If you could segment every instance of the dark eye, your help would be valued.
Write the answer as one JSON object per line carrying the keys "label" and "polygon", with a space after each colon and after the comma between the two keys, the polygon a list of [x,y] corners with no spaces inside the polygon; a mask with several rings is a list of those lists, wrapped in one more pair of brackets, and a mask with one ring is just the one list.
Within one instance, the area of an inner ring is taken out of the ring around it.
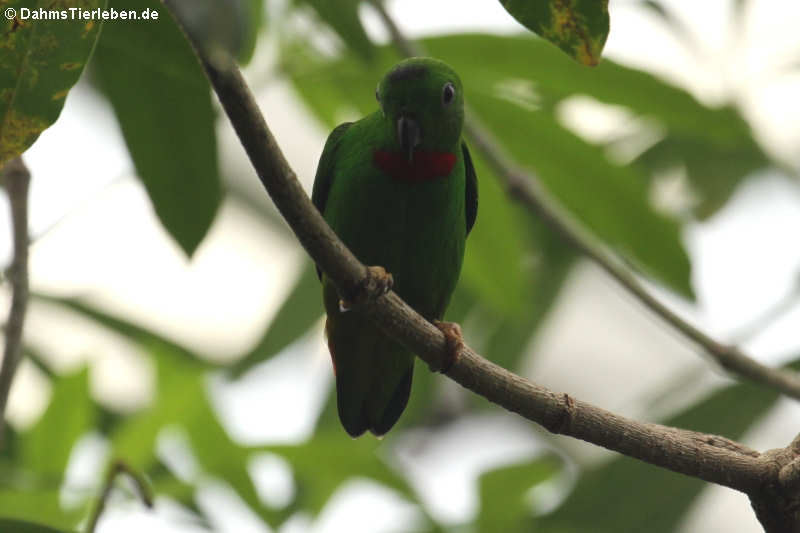
{"label": "dark eye", "polygon": [[443,104],[447,105],[451,103],[455,96],[455,86],[450,82],[448,82],[443,86],[442,99]]}

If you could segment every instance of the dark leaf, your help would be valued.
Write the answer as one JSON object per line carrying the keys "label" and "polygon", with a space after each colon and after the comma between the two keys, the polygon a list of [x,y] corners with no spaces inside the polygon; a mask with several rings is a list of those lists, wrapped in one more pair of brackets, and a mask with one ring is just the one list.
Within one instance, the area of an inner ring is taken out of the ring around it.
{"label": "dark leaf", "polygon": [[352,51],[363,60],[370,61],[375,56],[372,44],[364,29],[358,14],[358,10],[361,0],[338,0],[334,2],[327,0],[296,0],[300,3],[309,5],[314,9],[322,21],[329,25]]}
{"label": "dark leaf", "polygon": [[[43,0],[8,0],[1,3],[4,14],[0,28],[0,135],[0,167],[8,160],[23,153],[38,137],[41,132],[55,122],[61,111],[70,88],[77,82],[89,58],[100,31],[102,21],[71,19],[68,8],[76,8],[82,11],[106,7],[106,0],[76,0],[71,2]],[[64,19],[34,19],[31,15],[37,13],[39,8],[65,15]]]}
{"label": "dark leaf", "polygon": [[550,479],[561,471],[563,465],[560,460],[552,456],[544,456],[522,463],[503,467],[484,473],[479,479],[480,503],[480,511],[477,517],[477,533],[524,533],[536,530],[532,526],[532,511],[526,499],[527,492],[536,485]]}
{"label": "dark leaf", "polygon": [[214,121],[208,82],[188,42],[162,4],[156,0],[111,0],[111,7],[142,10],[148,8],[160,13],[156,21],[118,21],[107,24],[98,45],[95,61],[96,73],[102,88],[114,108],[138,174],[145,186],[159,219],[188,255],[192,254],[208,231],[221,200],[221,188],[218,170]]}
{"label": "dark leaf", "polygon": [[594,66],[599,63],[602,50],[609,33],[609,17],[607,0],[552,0],[535,2],[528,0],[499,0],[505,9],[519,22],[529,29],[557,46],[571,57],[584,65]]}
{"label": "dark leaf", "polygon": [[47,526],[39,524],[11,519],[4,518],[0,518],[0,531],[11,533],[68,533],[67,530],[57,529]]}

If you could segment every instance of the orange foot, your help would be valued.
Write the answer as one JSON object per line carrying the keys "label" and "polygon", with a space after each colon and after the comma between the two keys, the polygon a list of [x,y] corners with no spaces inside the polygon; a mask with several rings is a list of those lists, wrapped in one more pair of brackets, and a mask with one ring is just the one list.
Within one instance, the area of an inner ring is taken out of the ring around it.
{"label": "orange foot", "polygon": [[393,276],[381,266],[367,266],[367,275],[364,279],[353,301],[344,299],[339,299],[339,308],[341,312],[349,311],[353,306],[369,298],[376,298],[382,296],[391,290],[393,286]]}
{"label": "orange foot", "polygon": [[461,353],[465,346],[460,325],[456,323],[434,320],[433,323],[445,336],[447,344],[447,354],[442,366],[438,371],[442,373],[447,373],[459,358]]}

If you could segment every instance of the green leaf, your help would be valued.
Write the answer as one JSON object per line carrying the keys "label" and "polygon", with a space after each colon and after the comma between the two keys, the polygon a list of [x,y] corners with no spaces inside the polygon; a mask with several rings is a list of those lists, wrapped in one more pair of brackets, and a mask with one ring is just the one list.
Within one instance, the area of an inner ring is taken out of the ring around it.
{"label": "green leaf", "polygon": [[479,479],[480,509],[476,522],[477,533],[492,533],[499,532],[510,533],[535,531],[532,527],[532,515],[530,506],[525,497],[527,492],[536,485],[548,480],[561,471],[563,465],[559,459],[553,456],[543,456],[524,463],[498,468],[483,474]]}
{"label": "green leaf", "polygon": [[693,213],[701,219],[707,219],[726,203],[737,187],[748,175],[770,164],[766,156],[748,134],[740,137],[735,145],[727,146],[717,146],[694,139],[671,135],[649,148],[637,158],[637,162],[643,165],[652,172],[667,169],[681,165],[685,167],[689,181],[697,196],[697,203],[692,208]]}
{"label": "green leaf", "polygon": [[11,533],[67,533],[66,530],[57,529],[47,526],[30,522],[23,521],[5,518],[0,518],[0,531]]}
{"label": "green leaf", "polygon": [[23,465],[48,479],[61,479],[68,463],[73,446],[77,440],[94,426],[96,414],[89,392],[88,370],[84,368],[76,373],[59,378],[54,384],[50,402],[45,412],[36,424],[21,436],[21,453]]}
{"label": "green leaf", "polygon": [[311,326],[317,322],[322,314],[321,285],[313,265],[309,261],[305,266],[279,311],[254,349],[231,367],[230,371],[233,377],[238,377],[256,365],[271,358],[291,343],[303,335]]}
{"label": "green leaf", "polygon": [[242,63],[247,63],[253,54],[259,32],[264,21],[264,0],[244,0],[232,2],[216,0],[177,0],[170,5],[174,8],[182,25],[193,41],[201,44],[208,50],[223,48]]}
{"label": "green leaf", "polygon": [[409,499],[416,500],[412,491],[402,476],[393,471],[379,456],[381,441],[370,437],[355,439],[350,438],[341,428],[333,428],[329,430],[317,431],[312,439],[303,444],[295,446],[271,446],[264,449],[280,455],[289,461],[293,468],[297,490],[296,508],[308,511],[314,515],[320,511],[333,493],[345,481],[356,476],[369,478],[397,491]]}
{"label": "green leaf", "polygon": [[[69,90],[78,80],[97,40],[102,20],[71,20],[69,8],[88,10],[105,7],[105,0],[76,0],[71,2],[43,0],[7,0],[1,3],[5,15],[0,26],[0,134],[0,168],[8,160],[23,153],[38,137],[41,132],[55,122],[60,114]],[[37,13],[40,8],[61,14],[65,19],[33,19],[31,15]]]}
{"label": "green leaf", "polygon": [[109,6],[119,9],[152,9],[159,13],[158,19],[138,22],[122,21],[108,23],[99,42],[95,59],[96,73],[102,88],[114,108],[138,174],[144,184],[160,221],[188,255],[192,254],[209,229],[221,200],[221,189],[218,167],[213,113],[208,83],[186,39],[162,4],[156,0],[112,0]]}
{"label": "green leaf", "polygon": [[258,38],[265,21],[265,8],[264,4],[265,0],[246,0],[244,3],[244,12],[240,14],[244,28],[242,41],[237,56],[240,63],[245,64],[249,63],[254,54]]}
{"label": "green leaf", "polygon": [[593,66],[599,64],[601,53],[609,33],[608,0],[549,0],[545,2],[526,0],[499,0],[504,8],[519,22],[529,29],[557,46],[571,57],[584,65]]}
{"label": "green leaf", "polygon": [[[18,487],[8,488],[0,485],[0,513],[4,518],[0,518],[0,531],[12,533],[19,531],[42,531],[42,529],[6,529],[6,525],[12,527],[18,524],[24,524],[28,527],[45,527],[18,521],[29,520],[45,521],[53,527],[62,528],[66,530],[75,526],[87,510],[83,506],[64,511],[59,504],[59,488],[55,483],[53,488],[42,488]],[[43,529],[48,532],[55,531],[51,529]]]}
{"label": "green leaf", "polygon": [[[562,506],[542,520],[535,531],[543,533],[556,533],[590,531],[598,533],[621,533],[647,531],[651,533],[669,533],[674,531],[706,483],[694,478],[678,474],[626,457],[619,457],[606,464],[585,473]],[[772,407],[778,398],[778,394],[764,387],[743,383],[720,389],[701,402],[666,420],[665,425],[715,434],[737,439]]]}
{"label": "green leaf", "polygon": [[309,5],[315,10],[319,17],[335,31],[346,45],[362,60],[371,61],[374,57],[374,48],[364,29],[358,14],[358,7],[362,0],[338,0],[334,2],[327,0],[297,0],[297,2]]}

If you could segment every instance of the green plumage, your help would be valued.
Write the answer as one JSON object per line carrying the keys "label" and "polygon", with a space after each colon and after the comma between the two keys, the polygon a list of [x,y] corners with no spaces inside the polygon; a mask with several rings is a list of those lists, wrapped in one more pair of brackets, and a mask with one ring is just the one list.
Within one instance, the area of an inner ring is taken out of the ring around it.
{"label": "green plumage", "polygon": [[[442,318],[460,274],[467,235],[477,215],[477,182],[469,153],[460,136],[463,119],[463,93],[459,77],[443,62],[428,58],[413,58],[397,64],[381,81],[376,94],[382,109],[356,122],[339,125],[329,136],[317,169],[312,198],[323,217],[363,264],[383,266],[394,278],[394,290],[411,306],[429,320]],[[354,437],[368,430],[377,435],[385,434],[396,422],[407,403],[411,385],[414,355],[377,329],[358,309],[341,312],[337,290],[327,276],[322,275],[324,305],[328,316],[326,331],[336,374],[339,417],[346,431]]]}

